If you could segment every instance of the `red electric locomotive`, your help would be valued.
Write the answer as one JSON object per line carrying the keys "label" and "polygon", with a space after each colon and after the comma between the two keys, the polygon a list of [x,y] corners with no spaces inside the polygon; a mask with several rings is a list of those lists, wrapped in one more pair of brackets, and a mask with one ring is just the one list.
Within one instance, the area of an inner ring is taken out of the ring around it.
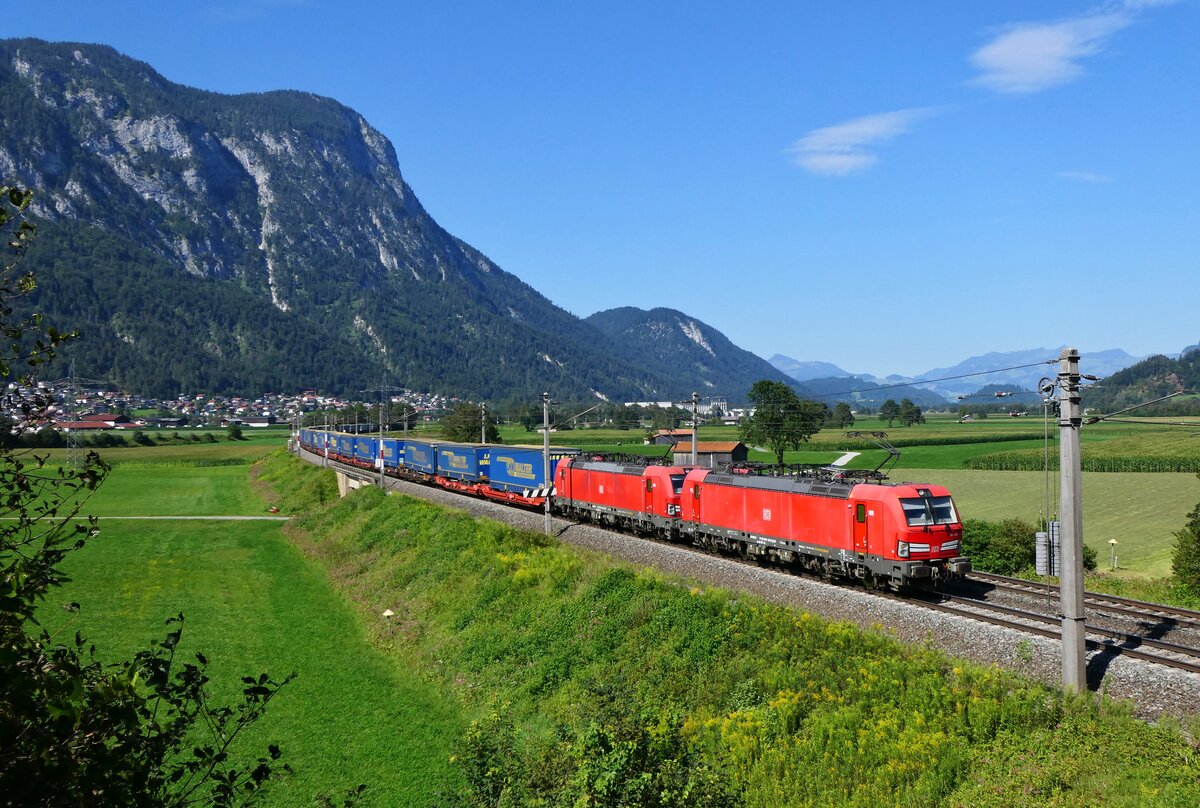
{"label": "red electric locomotive", "polygon": [[601,457],[581,455],[559,461],[554,475],[555,487],[552,505],[554,511],[568,517],[612,525],[635,532],[672,534],[678,522],[680,493],[685,479],[685,469],[675,466],[646,465],[607,460]]}
{"label": "red electric locomotive", "polygon": [[687,474],[682,494],[679,529],[684,539],[716,549],[737,551],[747,556],[796,564],[814,573],[862,579],[868,585],[900,590],[922,586],[927,587],[971,571],[969,560],[960,556],[962,525],[948,490],[935,485],[865,483],[827,473],[773,476],[694,469]]}

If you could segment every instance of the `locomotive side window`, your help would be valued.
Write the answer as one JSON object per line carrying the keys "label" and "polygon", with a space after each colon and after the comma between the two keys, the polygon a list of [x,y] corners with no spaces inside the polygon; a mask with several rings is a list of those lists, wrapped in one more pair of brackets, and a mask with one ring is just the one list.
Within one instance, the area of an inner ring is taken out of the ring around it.
{"label": "locomotive side window", "polygon": [[956,523],[957,519],[952,500],[948,497],[937,497],[902,499],[900,501],[908,525],[915,527]]}
{"label": "locomotive side window", "polygon": [[866,508],[865,504],[859,503],[856,508],[856,521],[859,523],[866,523]]}

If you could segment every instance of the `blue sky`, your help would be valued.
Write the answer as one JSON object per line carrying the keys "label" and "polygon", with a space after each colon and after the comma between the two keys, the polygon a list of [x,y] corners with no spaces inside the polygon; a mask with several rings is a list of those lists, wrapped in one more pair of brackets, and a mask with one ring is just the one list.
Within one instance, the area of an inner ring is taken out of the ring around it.
{"label": "blue sky", "polygon": [[109,44],[180,83],[227,93],[295,88],[333,97],[357,110],[394,143],[404,176],[439,223],[578,316],[619,305],[670,306],[700,318],[754,353],[834,362],[851,372],[916,373],[988,352],[1071,344],[1085,352],[1119,347],[1137,355],[1177,351],[1200,336],[1200,0],[1071,2],[611,3],[191,2],[40,2],[7,16],[5,35]]}

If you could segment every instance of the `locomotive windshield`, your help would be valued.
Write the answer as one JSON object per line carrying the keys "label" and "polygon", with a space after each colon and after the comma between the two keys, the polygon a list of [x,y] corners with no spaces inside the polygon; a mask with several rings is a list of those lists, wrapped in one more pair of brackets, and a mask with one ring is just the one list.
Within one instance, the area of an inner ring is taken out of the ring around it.
{"label": "locomotive windshield", "polygon": [[682,493],[685,475],[681,474],[672,474],[670,476],[675,494],[678,495]]}
{"label": "locomotive windshield", "polygon": [[901,498],[900,502],[906,518],[907,524],[916,527],[957,523],[957,518],[953,502],[949,496],[941,497],[915,498]]}

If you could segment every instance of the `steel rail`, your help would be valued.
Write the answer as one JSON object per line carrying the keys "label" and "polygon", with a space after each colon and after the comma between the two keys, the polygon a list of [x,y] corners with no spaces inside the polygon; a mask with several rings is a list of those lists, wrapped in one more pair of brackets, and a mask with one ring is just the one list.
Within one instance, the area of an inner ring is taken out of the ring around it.
{"label": "steel rail", "polygon": [[[1200,627],[1200,611],[1188,609],[1101,593],[1085,592],[1085,602],[1097,609],[1112,611],[1117,613],[1141,616],[1148,616],[1183,624]],[[1053,584],[1044,584],[1030,580],[972,571],[966,579],[995,585],[1006,589],[1044,593],[1058,593],[1058,587]]]}

